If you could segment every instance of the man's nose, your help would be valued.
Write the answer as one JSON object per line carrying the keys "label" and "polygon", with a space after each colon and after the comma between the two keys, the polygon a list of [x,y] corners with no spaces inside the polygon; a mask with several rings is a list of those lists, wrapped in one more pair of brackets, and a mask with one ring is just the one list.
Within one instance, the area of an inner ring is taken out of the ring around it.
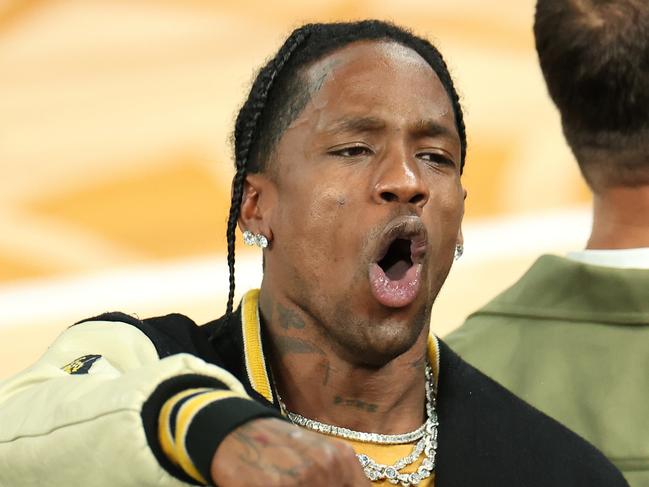
{"label": "man's nose", "polygon": [[411,160],[404,154],[392,157],[386,158],[381,164],[375,182],[373,193],[373,198],[375,202],[381,204],[394,202],[414,205],[421,209],[427,202],[430,195],[428,186],[425,183],[421,173],[421,169],[415,160]]}

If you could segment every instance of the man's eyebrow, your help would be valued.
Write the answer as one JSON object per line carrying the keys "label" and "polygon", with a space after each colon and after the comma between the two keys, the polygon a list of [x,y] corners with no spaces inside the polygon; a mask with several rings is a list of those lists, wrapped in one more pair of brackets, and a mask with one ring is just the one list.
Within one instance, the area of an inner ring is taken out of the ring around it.
{"label": "man's eyebrow", "polygon": [[384,129],[386,126],[385,122],[379,118],[373,117],[353,116],[355,117],[344,117],[333,122],[326,130],[327,132],[331,133],[354,132],[370,132]]}
{"label": "man's eyebrow", "polygon": [[432,119],[425,120],[421,120],[414,124],[411,128],[412,131],[415,135],[420,136],[434,137],[441,136],[457,138],[458,136],[455,127],[451,128]]}
{"label": "man's eyebrow", "polygon": [[[338,133],[348,133],[371,132],[381,130],[386,127],[385,121],[376,117],[353,116],[349,117],[344,117],[333,122],[330,126],[326,128],[326,132],[335,134]],[[451,128],[437,121],[430,119],[421,119],[410,127],[411,132],[416,136],[425,137],[436,137],[441,136],[454,138],[458,137],[455,127]]]}

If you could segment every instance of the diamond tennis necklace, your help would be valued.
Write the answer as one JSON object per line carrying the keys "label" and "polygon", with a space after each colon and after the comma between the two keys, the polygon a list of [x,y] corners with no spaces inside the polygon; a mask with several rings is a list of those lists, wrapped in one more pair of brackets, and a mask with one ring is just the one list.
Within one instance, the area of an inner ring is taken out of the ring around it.
{"label": "diamond tennis necklace", "polygon": [[[436,403],[436,388],[431,368],[428,363],[425,370],[426,419],[425,423],[415,430],[408,433],[392,435],[387,435],[376,433],[361,432],[319,422],[289,411],[276,390],[276,394],[281,411],[296,425],[324,434],[360,442],[389,445],[410,443],[417,441],[410,454],[400,459],[391,465],[379,464],[365,454],[356,454],[368,480],[373,481],[387,480],[393,484],[405,487],[416,486],[423,480],[429,477],[434,470],[437,445],[437,435],[438,417],[435,409]],[[423,451],[425,457],[416,472],[409,473],[401,472],[406,466],[413,464],[421,455]]]}
{"label": "diamond tennis necklace", "polygon": [[390,435],[384,434],[357,431],[320,422],[316,420],[309,419],[296,413],[285,411],[288,417],[294,424],[317,432],[360,442],[389,445],[404,444],[411,443],[422,438],[424,434],[426,423],[423,424],[415,430],[408,433]]}

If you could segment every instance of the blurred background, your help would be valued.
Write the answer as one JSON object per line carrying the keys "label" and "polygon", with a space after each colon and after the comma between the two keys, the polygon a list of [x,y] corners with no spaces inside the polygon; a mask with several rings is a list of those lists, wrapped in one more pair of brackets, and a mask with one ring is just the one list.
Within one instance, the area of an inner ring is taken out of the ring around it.
{"label": "blurred background", "polygon": [[[377,18],[391,20],[433,40],[446,57],[463,98],[470,147],[463,181],[469,192],[464,229],[466,254],[455,266],[434,308],[432,329],[442,336],[461,323],[465,316],[515,281],[540,253],[582,248],[589,232],[588,193],[562,137],[558,116],[547,95],[536,60],[532,32],[534,0],[310,0],[275,0],[271,2],[237,0],[0,0],[0,380],[33,362],[62,329],[83,318],[116,309],[143,317],[180,311],[201,323],[223,313],[227,291],[224,232],[232,171],[229,138],[235,115],[256,70],[278,47],[290,30],[303,22]],[[260,254],[239,245],[237,269],[238,291],[257,285],[260,275]]]}

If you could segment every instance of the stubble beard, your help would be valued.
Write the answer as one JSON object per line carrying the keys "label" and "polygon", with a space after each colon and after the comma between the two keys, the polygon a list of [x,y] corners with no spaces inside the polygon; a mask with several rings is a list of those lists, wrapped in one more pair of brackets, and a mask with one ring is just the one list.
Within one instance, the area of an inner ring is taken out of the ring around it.
{"label": "stubble beard", "polygon": [[[429,328],[432,306],[451,268],[451,261],[440,269],[432,270],[427,263],[421,277],[423,285],[419,292],[425,295],[426,299],[417,299],[411,306],[416,307],[413,313],[407,313],[408,319],[402,310],[386,308],[367,313],[359,313],[352,298],[360,289],[356,289],[325,296],[321,290],[312,285],[318,279],[308,279],[296,270],[294,274],[294,295],[301,308],[310,315],[325,346],[350,364],[371,368],[380,368],[411,349],[420,337],[423,330]],[[351,282],[363,282],[367,281],[367,265],[360,264]],[[360,293],[364,299],[372,299],[369,288]]]}
{"label": "stubble beard", "polygon": [[[423,273],[422,278],[427,284],[419,291],[427,296],[419,304],[413,303],[416,309],[409,319],[388,314],[377,318],[359,316],[353,309],[353,303],[346,297],[337,300],[332,308],[331,319],[325,322],[327,338],[349,357],[361,365],[372,367],[380,367],[387,364],[413,347],[424,329],[429,330],[432,307],[450,271],[452,261],[447,265],[435,272],[429,268]],[[432,280],[428,280],[429,272],[433,272]]]}
{"label": "stubble beard", "polygon": [[327,330],[330,337],[346,355],[358,365],[367,367],[378,368],[386,365],[399,356],[407,352],[413,347],[428,324],[430,318],[431,304],[424,302],[418,306],[412,318],[408,319],[390,316],[383,318],[372,319],[355,316],[351,308],[345,309],[344,303],[340,303],[334,314],[331,327]]}
{"label": "stubble beard", "polygon": [[414,313],[399,313],[399,310],[384,310],[373,315],[360,314],[351,297],[354,293],[341,293],[337,296],[324,296],[316,291],[310,294],[306,285],[298,287],[302,290],[299,302],[304,303],[302,307],[312,318],[318,334],[328,349],[347,362],[361,367],[380,368],[412,348],[429,322],[434,296],[417,304]]}

